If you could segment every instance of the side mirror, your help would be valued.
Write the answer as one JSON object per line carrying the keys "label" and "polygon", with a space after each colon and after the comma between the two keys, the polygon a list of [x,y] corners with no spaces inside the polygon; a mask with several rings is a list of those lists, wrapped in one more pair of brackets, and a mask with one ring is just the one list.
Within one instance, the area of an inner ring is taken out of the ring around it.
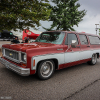
{"label": "side mirror", "polygon": [[72,48],[76,48],[77,43],[76,40],[72,40],[71,46]]}

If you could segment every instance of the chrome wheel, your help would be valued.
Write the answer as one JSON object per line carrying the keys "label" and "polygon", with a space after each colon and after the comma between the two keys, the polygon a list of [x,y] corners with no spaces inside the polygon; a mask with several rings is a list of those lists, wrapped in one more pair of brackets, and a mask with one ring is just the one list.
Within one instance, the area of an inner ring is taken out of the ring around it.
{"label": "chrome wheel", "polygon": [[40,63],[40,65],[38,69],[38,75],[40,79],[46,79],[50,78],[54,71],[54,66],[55,68],[54,63],[52,60],[47,60],[49,61],[44,61]]}
{"label": "chrome wheel", "polygon": [[97,60],[97,54],[93,54],[91,62],[92,64],[96,64]]}

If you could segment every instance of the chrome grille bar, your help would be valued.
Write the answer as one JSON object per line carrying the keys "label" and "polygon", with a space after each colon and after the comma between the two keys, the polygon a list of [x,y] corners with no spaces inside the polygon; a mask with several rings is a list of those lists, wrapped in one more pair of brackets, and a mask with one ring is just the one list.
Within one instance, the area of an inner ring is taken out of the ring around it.
{"label": "chrome grille bar", "polygon": [[26,63],[26,62],[22,60],[22,54],[27,54],[24,52],[18,51],[10,49],[4,48],[2,48],[2,52],[4,57],[8,59],[17,63],[21,63],[20,62]]}
{"label": "chrome grille bar", "polygon": [[8,59],[15,62],[20,63],[19,55],[19,51],[17,51],[9,49],[3,48],[4,50],[3,56]]}
{"label": "chrome grille bar", "polygon": [[19,56],[18,52],[6,49],[5,50],[5,55],[9,57],[14,59],[19,60]]}

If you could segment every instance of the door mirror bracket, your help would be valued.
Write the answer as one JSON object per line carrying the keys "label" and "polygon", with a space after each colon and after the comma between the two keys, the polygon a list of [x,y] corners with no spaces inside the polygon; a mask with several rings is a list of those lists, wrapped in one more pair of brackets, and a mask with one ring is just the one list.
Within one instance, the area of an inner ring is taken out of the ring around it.
{"label": "door mirror bracket", "polygon": [[76,48],[77,43],[76,40],[72,40],[71,46],[72,48]]}

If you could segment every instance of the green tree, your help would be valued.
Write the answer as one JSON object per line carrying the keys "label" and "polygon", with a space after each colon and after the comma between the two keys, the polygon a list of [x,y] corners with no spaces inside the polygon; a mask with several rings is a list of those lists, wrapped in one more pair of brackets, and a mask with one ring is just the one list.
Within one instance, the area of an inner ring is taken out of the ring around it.
{"label": "green tree", "polygon": [[55,6],[50,5],[52,6],[49,7],[53,9],[52,10],[49,18],[51,19],[48,21],[53,21],[53,22],[50,28],[47,28],[49,29],[42,27],[47,30],[52,30],[55,26],[56,30],[69,30],[67,31],[72,30],[74,30],[73,26],[75,25],[78,26],[79,22],[83,20],[82,18],[83,18],[86,13],[86,11],[84,10],[79,11],[78,9],[80,6],[80,4],[75,2],[79,1],[77,0],[52,0],[53,3],[55,3]]}
{"label": "green tree", "polygon": [[45,21],[43,20],[48,20],[48,19],[50,15],[51,10],[49,8],[48,10],[49,3],[48,5],[48,0],[0,0],[0,31],[5,30],[5,29],[8,30],[14,30],[18,29],[23,30],[24,28],[28,28],[30,27],[35,28],[36,25],[37,27],[41,25],[40,24],[39,21],[41,20]]}

